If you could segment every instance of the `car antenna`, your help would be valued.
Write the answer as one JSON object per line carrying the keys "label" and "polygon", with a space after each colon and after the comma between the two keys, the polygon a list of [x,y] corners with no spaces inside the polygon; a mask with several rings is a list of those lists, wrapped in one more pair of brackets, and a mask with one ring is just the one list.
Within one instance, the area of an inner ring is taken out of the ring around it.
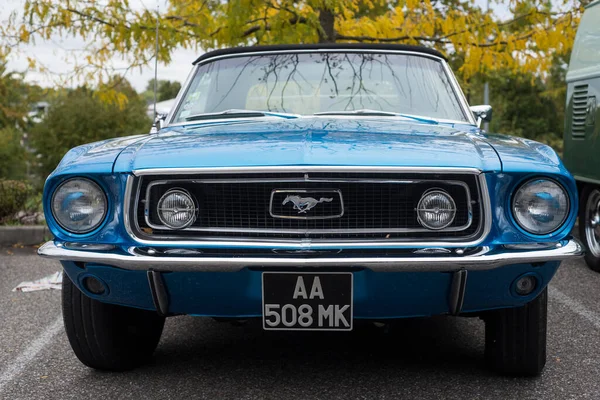
{"label": "car antenna", "polygon": [[158,119],[157,108],[157,69],[158,63],[159,41],[159,5],[157,0],[156,15],[156,25],[155,44],[154,67],[154,82],[153,93],[154,97],[153,102],[153,123],[152,128],[150,133],[157,133],[160,128]]}

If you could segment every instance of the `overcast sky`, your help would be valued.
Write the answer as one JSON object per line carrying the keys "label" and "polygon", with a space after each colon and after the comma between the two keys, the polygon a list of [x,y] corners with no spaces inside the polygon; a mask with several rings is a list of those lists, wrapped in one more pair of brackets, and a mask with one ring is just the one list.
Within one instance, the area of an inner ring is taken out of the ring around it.
{"label": "overcast sky", "polygon": [[[8,66],[9,70],[22,71],[27,70],[27,56],[34,57],[51,71],[58,72],[68,70],[69,66],[65,64],[65,56],[69,50],[76,50],[84,48],[86,44],[82,39],[71,37],[64,38],[56,36],[48,41],[38,40],[36,43],[11,56]],[[191,69],[191,63],[202,53],[191,50],[177,49],[172,53],[172,62],[168,65],[159,64],[158,73],[158,78],[183,82]],[[154,75],[153,66],[141,70],[129,71],[126,76],[137,91],[145,90],[147,83]],[[2,4],[0,11],[0,23],[5,22],[11,11],[22,9],[25,0],[1,0]],[[48,77],[36,72],[27,72],[27,81],[35,82],[43,86],[52,86],[52,81]],[[149,8],[155,8],[157,3],[160,2],[160,8],[165,9],[165,0],[130,0],[130,6],[135,7],[140,7],[144,5]],[[506,7],[492,2],[491,6],[499,16],[506,14]],[[118,68],[128,66],[125,62],[115,58],[112,63]],[[485,6],[487,0],[475,0],[476,3]]]}

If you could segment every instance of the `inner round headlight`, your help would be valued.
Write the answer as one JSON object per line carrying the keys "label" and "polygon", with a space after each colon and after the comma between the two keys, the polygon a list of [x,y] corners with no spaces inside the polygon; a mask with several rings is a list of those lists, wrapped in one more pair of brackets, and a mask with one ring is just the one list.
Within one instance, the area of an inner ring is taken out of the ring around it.
{"label": "inner round headlight", "polygon": [[456,213],[456,206],[454,201],[448,193],[440,189],[433,189],[424,193],[417,206],[417,217],[420,224],[425,227],[432,230],[439,230],[448,227],[454,220]]}
{"label": "inner round headlight", "polygon": [[89,179],[81,178],[72,178],[62,183],[55,191],[51,202],[52,214],[54,218],[61,227],[70,232],[80,234],[88,233],[100,226],[106,216],[107,210],[107,199],[103,190],[95,183]]}
{"label": "inner round headlight", "polygon": [[558,229],[564,222],[568,216],[569,208],[569,198],[564,188],[557,183],[551,180],[539,178],[528,181],[517,190],[513,198],[512,207],[514,218],[521,228],[533,234],[540,235],[548,234]]}
{"label": "inner round headlight", "polygon": [[196,219],[196,208],[195,201],[188,192],[182,189],[171,189],[164,194],[160,199],[157,206],[158,216],[161,222],[170,229],[182,229],[187,227],[193,223]]}

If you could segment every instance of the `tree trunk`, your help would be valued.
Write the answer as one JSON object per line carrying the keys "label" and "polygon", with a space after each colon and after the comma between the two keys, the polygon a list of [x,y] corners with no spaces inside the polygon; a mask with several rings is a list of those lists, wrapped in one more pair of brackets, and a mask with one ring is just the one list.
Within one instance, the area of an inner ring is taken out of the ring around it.
{"label": "tree trunk", "polygon": [[319,37],[319,43],[331,43],[335,42],[335,38],[334,23],[335,19],[332,11],[328,9],[319,9],[319,20],[320,24]]}

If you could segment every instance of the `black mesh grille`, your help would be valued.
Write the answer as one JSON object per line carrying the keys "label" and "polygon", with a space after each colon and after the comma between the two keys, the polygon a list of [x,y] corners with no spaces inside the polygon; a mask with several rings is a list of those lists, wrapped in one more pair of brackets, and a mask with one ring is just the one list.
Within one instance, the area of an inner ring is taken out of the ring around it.
{"label": "black mesh grille", "polygon": [[[154,238],[207,238],[226,237],[345,239],[443,239],[464,240],[477,235],[481,229],[481,205],[477,177],[472,174],[386,174],[312,173],[307,176],[303,174],[223,175],[203,176],[144,177],[140,183],[140,200],[137,206],[137,222],[142,231]],[[197,221],[186,230],[174,231],[163,228],[156,214],[156,205],[161,196],[171,188],[184,188],[196,198],[199,210]],[[448,228],[440,231],[428,231],[418,223],[415,208],[423,193],[433,188],[439,188],[449,193],[455,201],[457,208],[455,220]],[[320,202],[305,213],[300,213],[291,201],[282,204],[287,194],[313,198]],[[273,217],[284,217],[333,217],[325,219],[298,219]],[[343,202],[343,215],[338,217]],[[269,207],[273,197],[273,208]],[[146,221],[145,208],[149,216]]]}

